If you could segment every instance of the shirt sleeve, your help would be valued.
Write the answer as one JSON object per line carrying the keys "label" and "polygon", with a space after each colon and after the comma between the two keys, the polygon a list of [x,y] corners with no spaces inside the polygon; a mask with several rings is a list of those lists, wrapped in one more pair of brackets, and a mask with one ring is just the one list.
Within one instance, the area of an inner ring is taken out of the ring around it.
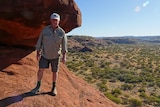
{"label": "shirt sleeve", "polygon": [[68,52],[67,47],[67,35],[66,37],[65,32],[63,37],[62,44],[62,54]]}
{"label": "shirt sleeve", "polygon": [[38,39],[36,46],[35,46],[37,51],[40,51],[42,48],[42,42],[43,36],[43,32],[41,32]]}

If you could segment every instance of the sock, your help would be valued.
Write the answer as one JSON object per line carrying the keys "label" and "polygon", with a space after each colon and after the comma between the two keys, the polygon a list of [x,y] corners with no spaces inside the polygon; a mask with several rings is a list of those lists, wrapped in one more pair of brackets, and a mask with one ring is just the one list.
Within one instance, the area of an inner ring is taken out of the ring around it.
{"label": "sock", "polygon": [[53,82],[52,85],[52,90],[55,88],[56,84],[56,82]]}
{"label": "sock", "polygon": [[38,81],[37,84],[36,89],[39,89],[41,85],[41,81]]}

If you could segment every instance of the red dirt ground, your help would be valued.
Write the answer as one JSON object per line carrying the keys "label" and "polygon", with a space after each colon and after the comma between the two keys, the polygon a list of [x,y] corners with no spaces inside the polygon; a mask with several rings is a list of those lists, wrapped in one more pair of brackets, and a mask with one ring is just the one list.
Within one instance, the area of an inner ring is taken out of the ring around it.
{"label": "red dirt ground", "polygon": [[35,87],[36,83],[36,75],[38,68],[38,63],[36,59],[36,54],[34,50],[18,48],[12,47],[0,46],[0,107],[118,107],[118,105],[113,102],[105,97],[102,93],[90,85],[80,78],[76,76],[71,72],[69,71],[67,67],[63,64],[60,65],[59,78],[58,77],[57,87],[58,95],[56,96],[52,96],[46,93],[50,91],[51,87],[51,73],[49,70],[45,70],[41,88],[44,93],[40,95],[33,95],[29,93],[30,90]]}

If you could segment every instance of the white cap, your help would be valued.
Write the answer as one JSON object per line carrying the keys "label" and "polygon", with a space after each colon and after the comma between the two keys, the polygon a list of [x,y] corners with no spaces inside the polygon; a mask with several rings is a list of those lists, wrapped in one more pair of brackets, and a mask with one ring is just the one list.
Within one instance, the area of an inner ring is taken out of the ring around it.
{"label": "white cap", "polygon": [[56,19],[60,21],[60,15],[56,13],[52,13],[52,16],[51,14],[50,19]]}

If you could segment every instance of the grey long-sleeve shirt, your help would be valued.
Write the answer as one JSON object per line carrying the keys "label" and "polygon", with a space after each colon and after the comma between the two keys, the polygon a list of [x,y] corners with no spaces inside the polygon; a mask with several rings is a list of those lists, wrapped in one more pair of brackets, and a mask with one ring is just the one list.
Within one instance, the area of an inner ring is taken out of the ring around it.
{"label": "grey long-sleeve shirt", "polygon": [[61,27],[59,27],[53,31],[52,27],[51,26],[51,25],[47,26],[41,31],[41,32],[38,40],[36,45],[36,49],[37,51],[41,51],[41,55],[46,58],[49,59],[55,59],[59,57],[61,53],[63,53],[67,52],[67,38],[64,31]]}

